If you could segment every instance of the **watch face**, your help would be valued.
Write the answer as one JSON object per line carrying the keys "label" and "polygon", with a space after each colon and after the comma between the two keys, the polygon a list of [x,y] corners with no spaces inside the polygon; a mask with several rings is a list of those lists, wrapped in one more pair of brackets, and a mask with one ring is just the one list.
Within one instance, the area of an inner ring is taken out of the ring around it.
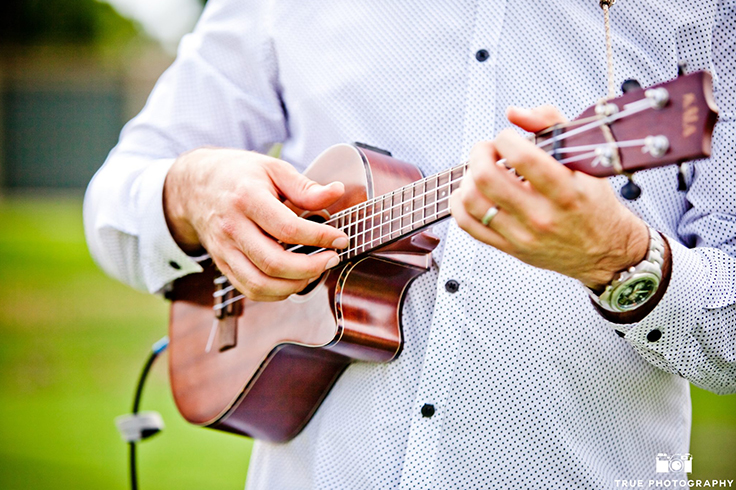
{"label": "watch face", "polygon": [[640,278],[626,284],[622,287],[620,292],[615,299],[615,305],[622,311],[630,310],[637,307],[645,302],[653,296],[657,289],[659,284],[658,278],[653,276]]}

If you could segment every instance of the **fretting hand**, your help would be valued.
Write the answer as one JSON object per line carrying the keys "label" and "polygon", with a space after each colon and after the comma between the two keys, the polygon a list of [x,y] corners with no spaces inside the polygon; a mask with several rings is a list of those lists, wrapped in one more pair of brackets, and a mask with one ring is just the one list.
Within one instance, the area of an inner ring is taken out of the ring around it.
{"label": "fretting hand", "polygon": [[299,218],[282,202],[286,199],[305,210],[320,210],[337,201],[345,191],[338,181],[324,187],[301,175],[287,162],[256,153],[238,150],[202,148],[180,156],[170,169],[164,185],[164,210],[171,234],[184,251],[194,252],[204,246],[218,267],[238,290],[251,300],[264,301],[278,301],[305,288],[307,284],[338,263],[338,254],[331,250],[311,255],[288,252],[276,241],[338,250],[347,246],[348,240],[345,234],[333,227]]}
{"label": "fretting hand", "polygon": [[[615,273],[641,261],[648,251],[648,231],[646,225],[619,202],[606,179],[599,179],[569,169],[511,129],[501,132],[494,141],[478,143],[471,151],[468,174],[451,198],[452,213],[459,226],[475,238],[534,266],[555,271],[579,280],[591,289],[599,290],[611,281]],[[554,107],[544,106],[532,110],[511,108],[507,112],[508,120],[526,131],[537,132],[565,119]],[[496,162],[501,160],[526,180],[521,181]],[[499,212],[486,213],[495,206]],[[485,216],[487,226],[481,222]]]}

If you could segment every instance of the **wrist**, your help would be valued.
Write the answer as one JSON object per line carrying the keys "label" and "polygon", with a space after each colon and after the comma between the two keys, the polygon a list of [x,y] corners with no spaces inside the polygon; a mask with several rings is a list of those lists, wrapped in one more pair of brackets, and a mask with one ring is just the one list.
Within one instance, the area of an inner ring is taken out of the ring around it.
{"label": "wrist", "polygon": [[592,291],[600,294],[610,282],[621,272],[641,262],[647,255],[649,247],[650,236],[648,226],[642,221],[632,216],[628,232],[622,241],[624,245],[608,251],[600,263],[600,267],[588,277],[580,279],[582,283]]}
{"label": "wrist", "polygon": [[196,230],[192,224],[188,207],[191,196],[186,190],[188,184],[191,180],[191,173],[189,167],[192,151],[179,156],[169,170],[165,178],[162,197],[164,214],[169,231],[177,244],[185,253],[196,253],[202,248]]}

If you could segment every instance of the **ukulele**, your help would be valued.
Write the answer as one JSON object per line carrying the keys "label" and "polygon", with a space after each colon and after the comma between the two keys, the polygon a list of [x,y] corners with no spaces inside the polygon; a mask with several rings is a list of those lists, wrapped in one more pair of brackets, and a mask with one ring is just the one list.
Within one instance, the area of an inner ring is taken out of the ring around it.
{"label": "ukulele", "polygon": [[[270,441],[287,441],[302,431],[345,368],[353,361],[387,362],[397,357],[402,349],[401,305],[409,284],[431,266],[431,253],[439,241],[426,228],[450,216],[449,196],[459,186],[467,168],[466,163],[425,178],[415,166],[392,158],[389,154],[366,146],[341,144],[325,150],[307,169],[304,175],[324,185],[339,179],[345,185],[345,193],[336,204],[317,212],[307,212],[287,203],[299,216],[340,228],[349,236],[349,247],[338,252],[341,262],[304,290],[280,302],[255,302],[244,298],[210,262],[203,272],[175,280],[171,293],[169,366],[172,392],[180,413],[190,423]],[[717,115],[709,73],[697,72],[645,90],[637,90],[590,107],[572,122],[554,126],[533,136],[535,143],[568,168],[602,178],[707,157],[710,153],[711,134]],[[315,253],[318,249],[297,245],[283,245],[294,253]],[[639,191],[630,180],[628,197],[635,198]]]}

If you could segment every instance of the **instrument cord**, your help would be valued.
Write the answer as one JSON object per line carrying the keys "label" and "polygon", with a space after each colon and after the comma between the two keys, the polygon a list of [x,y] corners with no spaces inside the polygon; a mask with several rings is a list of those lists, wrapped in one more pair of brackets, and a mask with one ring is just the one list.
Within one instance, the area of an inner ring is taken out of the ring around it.
{"label": "instrument cord", "polygon": [[[141,372],[136,389],[132,409],[132,415],[138,414],[144,385],[152,366],[160,354],[165,350],[168,345],[168,338],[165,337],[155,344],[154,344]],[[138,490],[138,484],[136,460],[136,440],[129,443],[129,456],[130,484],[132,490]],[[146,434],[144,430],[143,438],[154,434]]]}

